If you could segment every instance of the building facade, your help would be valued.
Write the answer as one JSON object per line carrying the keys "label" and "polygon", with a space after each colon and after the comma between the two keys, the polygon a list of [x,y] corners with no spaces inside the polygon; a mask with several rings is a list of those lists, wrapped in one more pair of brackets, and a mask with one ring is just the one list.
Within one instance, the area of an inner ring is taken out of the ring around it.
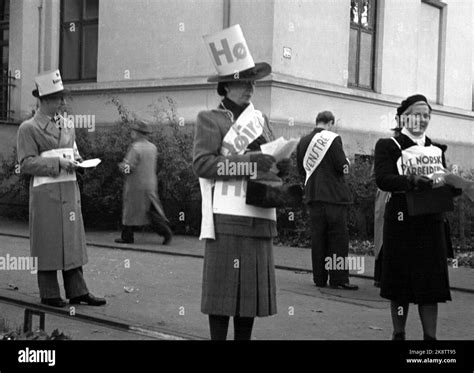
{"label": "building facade", "polygon": [[408,95],[421,92],[428,97],[434,110],[428,136],[448,145],[448,161],[465,169],[474,169],[474,114],[473,110],[474,6],[470,0],[128,0],[6,0],[0,2],[9,13],[8,74],[12,83],[8,89],[8,114],[0,126],[0,144],[2,153],[9,152],[14,141],[18,123],[33,113],[36,103],[31,94],[34,76],[39,72],[60,67],[66,87],[71,91],[70,109],[74,114],[94,115],[98,130],[120,118],[111,98],[118,98],[129,110],[146,119],[153,116],[156,105],[172,101],[176,106],[176,113],[186,126],[193,126],[198,111],[216,107],[219,100],[214,85],[207,83],[207,77],[215,73],[201,37],[234,24],[240,24],[255,61],[266,61],[272,65],[272,75],[257,83],[255,106],[267,114],[277,134],[287,137],[295,137],[310,132],[318,111],[333,110],[348,155],[372,154],[376,139],[391,135],[397,104]]}

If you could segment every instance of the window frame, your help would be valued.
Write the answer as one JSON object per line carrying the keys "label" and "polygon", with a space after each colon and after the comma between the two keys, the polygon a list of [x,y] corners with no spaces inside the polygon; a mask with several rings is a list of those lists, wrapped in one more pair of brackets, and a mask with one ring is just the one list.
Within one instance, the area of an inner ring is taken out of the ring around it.
{"label": "window frame", "polygon": [[[65,8],[65,0],[60,0],[60,33],[59,56],[59,62],[60,70],[63,71],[63,49],[62,51],[64,33],[71,23],[74,23],[80,26],[79,47],[80,56],[79,61],[79,79],[68,79],[63,76],[62,78],[64,82],[97,82],[97,67],[95,77],[91,78],[83,78],[84,52],[84,26],[88,26],[95,25],[99,28],[99,6],[98,7],[97,18],[85,19],[85,14],[86,0],[73,0],[76,1],[81,1],[81,11],[79,19],[66,21],[64,20]],[[97,0],[99,5],[100,0]]]}
{"label": "window frame", "polygon": [[[369,15],[373,23],[372,27],[365,28],[361,24],[361,18],[362,14],[359,10],[358,15],[359,18],[357,23],[352,21],[352,19],[349,20],[350,24],[350,30],[357,30],[356,66],[354,83],[350,82],[349,77],[347,84],[349,88],[354,88],[374,92],[376,87],[375,76],[375,72],[377,68],[376,63],[376,51],[377,25],[378,11],[379,5],[377,0],[369,0],[373,5],[372,11]],[[371,46],[371,54],[370,58],[371,64],[370,78],[371,82],[371,86],[364,85],[360,83],[360,61],[361,39],[362,32],[372,35]],[[359,6],[360,9],[363,0],[355,0]],[[349,44],[349,52],[351,47]]]}

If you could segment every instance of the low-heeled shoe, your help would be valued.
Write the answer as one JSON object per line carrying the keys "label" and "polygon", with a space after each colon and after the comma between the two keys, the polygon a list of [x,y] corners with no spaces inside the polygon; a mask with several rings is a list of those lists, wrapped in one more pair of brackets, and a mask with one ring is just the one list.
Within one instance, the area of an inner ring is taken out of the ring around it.
{"label": "low-heeled shoe", "polygon": [[88,305],[95,306],[101,306],[106,304],[106,300],[103,298],[99,298],[89,293],[85,295],[73,298],[72,297],[69,301],[70,304],[79,304],[84,303]]}
{"label": "low-heeled shoe", "polygon": [[61,298],[42,298],[41,301],[42,304],[54,307],[61,308],[65,307],[67,303],[66,302],[66,301]]}

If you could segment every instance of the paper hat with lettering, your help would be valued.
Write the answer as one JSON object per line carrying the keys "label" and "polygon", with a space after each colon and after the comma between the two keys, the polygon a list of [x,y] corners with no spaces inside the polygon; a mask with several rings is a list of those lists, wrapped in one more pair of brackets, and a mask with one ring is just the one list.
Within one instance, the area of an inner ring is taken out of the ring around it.
{"label": "paper hat with lettering", "polygon": [[38,97],[43,97],[59,93],[64,91],[64,89],[61,77],[59,70],[53,70],[46,72],[42,73],[35,78],[36,89],[32,91],[33,96]]}
{"label": "paper hat with lettering", "polygon": [[267,63],[255,63],[251,55],[239,24],[238,24],[211,35],[205,35],[203,38],[210,55],[213,63],[217,71],[218,75],[208,78],[208,82],[226,82],[242,80],[257,80],[263,78],[271,73],[271,66]]}

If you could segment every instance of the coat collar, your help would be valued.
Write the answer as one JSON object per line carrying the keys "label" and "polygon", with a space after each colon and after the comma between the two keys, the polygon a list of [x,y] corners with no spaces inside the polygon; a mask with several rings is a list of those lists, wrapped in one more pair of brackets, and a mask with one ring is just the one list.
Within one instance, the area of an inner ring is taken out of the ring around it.
{"label": "coat collar", "polygon": [[[412,146],[417,145],[414,141],[407,136],[402,133],[399,133],[395,138],[400,144],[403,150],[404,149],[405,149]],[[425,142],[425,146],[436,145],[434,146],[442,147],[438,144],[434,144],[428,136],[426,136]]]}
{"label": "coat collar", "polygon": [[41,110],[37,110],[37,111],[34,116],[34,118],[35,120],[42,129],[45,130],[49,123],[53,123],[53,118],[41,112]]}

